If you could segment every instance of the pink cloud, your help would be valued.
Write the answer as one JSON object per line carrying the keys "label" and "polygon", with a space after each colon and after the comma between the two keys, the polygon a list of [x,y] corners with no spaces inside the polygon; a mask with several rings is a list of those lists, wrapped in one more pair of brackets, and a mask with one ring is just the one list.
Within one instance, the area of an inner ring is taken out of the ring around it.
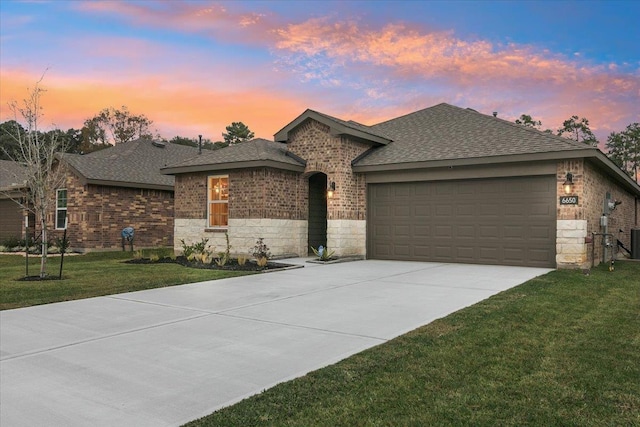
{"label": "pink cloud", "polygon": [[[446,82],[452,92],[464,92],[462,100],[473,105],[489,106],[483,111],[490,113],[498,104],[508,109],[504,112],[515,118],[532,110],[538,110],[544,122],[555,130],[569,116],[576,114],[591,118],[592,130],[599,131],[601,139],[606,132],[624,127],[633,120],[638,120],[640,100],[640,78],[637,70],[625,73],[619,67],[592,65],[577,58],[569,58],[527,45],[496,45],[485,40],[461,40],[450,31],[432,32],[402,24],[392,23],[376,29],[354,21],[332,22],[325,18],[318,18],[295,24],[289,24],[276,31],[280,39],[276,44],[276,48],[291,55],[291,63],[303,71],[306,65],[312,72],[306,70],[308,74],[328,79],[335,78],[334,71],[356,69],[365,73],[374,81],[405,81],[423,83],[432,81]],[[502,98],[519,98],[518,102],[505,102]],[[370,93],[381,93],[379,89]]]}
{"label": "pink cloud", "polygon": [[[84,55],[114,62],[97,63],[95,71],[79,73],[77,77],[46,79],[57,115],[74,127],[106,106],[127,105],[131,111],[144,113],[153,119],[167,137],[179,131],[217,135],[232,121],[243,120],[260,136],[268,137],[307,108],[324,109],[327,113],[371,124],[442,102],[473,108],[485,113],[499,112],[500,117],[512,120],[525,113],[543,121],[543,126],[556,130],[566,118],[574,114],[589,118],[593,129],[602,140],[611,130],[620,130],[640,116],[640,72],[624,64],[592,65],[580,56],[566,57],[532,45],[497,44],[481,39],[461,39],[452,31],[435,31],[419,26],[395,22],[377,28],[364,21],[336,21],[325,17],[287,23],[282,16],[241,10],[237,3],[138,2],[79,2],[75,7],[87,13],[116,15],[134,26],[143,26],[204,35],[213,41],[256,46],[271,54],[271,60],[246,66],[231,66],[206,52],[132,39],[89,39],[76,41],[74,46]],[[35,80],[2,68],[3,99],[25,95],[19,91]]]}

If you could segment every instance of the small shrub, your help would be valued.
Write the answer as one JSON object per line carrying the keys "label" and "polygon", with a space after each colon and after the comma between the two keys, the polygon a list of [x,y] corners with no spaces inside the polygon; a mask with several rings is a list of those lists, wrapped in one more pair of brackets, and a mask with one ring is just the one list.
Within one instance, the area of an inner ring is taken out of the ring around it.
{"label": "small shrub", "polygon": [[218,253],[218,258],[215,259],[216,266],[223,267],[227,264],[229,258],[227,256],[225,252],[222,252]]}
{"label": "small shrub", "polygon": [[192,245],[187,245],[184,240],[185,239],[181,239],[181,241],[183,256],[188,259],[190,259],[190,256],[194,253],[194,249]]}
{"label": "small shrub", "polygon": [[264,267],[268,264],[268,259],[265,257],[261,257],[256,259],[256,263],[259,267],[263,268]]}
{"label": "small shrub", "polygon": [[63,237],[57,237],[55,240],[55,245],[58,249],[60,253],[67,253],[70,246],[70,240],[65,236],[67,235],[63,235]]}
{"label": "small shrub", "polygon": [[208,259],[211,263],[211,257],[210,259],[211,252],[207,244],[209,240],[208,238],[204,238],[199,242],[188,246],[182,238],[181,242],[182,246],[183,254],[189,261],[195,260],[203,263]]}
{"label": "small shrub", "polygon": [[155,262],[159,261],[160,257],[157,253],[152,253],[149,258],[151,260],[149,261]]}
{"label": "small shrub", "polygon": [[[319,246],[318,249],[316,249],[312,247],[311,248],[313,252],[319,259],[323,261],[327,261],[330,260],[335,253],[335,251],[331,251],[326,247]],[[320,248],[322,248],[322,252],[321,254],[320,252]]]}
{"label": "small shrub", "polygon": [[203,238],[200,242],[192,244],[194,253],[205,254],[209,254],[209,252],[207,249],[207,244],[209,240],[208,238]]}
{"label": "small shrub", "polygon": [[240,266],[244,266],[246,264],[247,260],[247,256],[243,255],[238,255],[237,260],[237,261]]}
{"label": "small shrub", "polygon": [[231,258],[230,253],[231,246],[229,240],[228,232],[225,232],[226,245],[226,249],[224,253],[225,257],[225,258],[227,261]]}
{"label": "small shrub", "polygon": [[135,260],[139,260],[143,258],[143,252],[140,248],[139,250],[137,250],[133,253],[133,257]]}
{"label": "small shrub", "polygon": [[21,239],[15,236],[11,236],[4,239],[1,244],[6,248],[6,249],[11,250],[19,246],[24,246],[24,244],[21,245]]}
{"label": "small shrub", "polygon": [[268,246],[264,243],[264,239],[262,238],[258,238],[252,252],[252,255],[257,259],[263,258],[267,258],[267,259],[271,257]]}
{"label": "small shrub", "polygon": [[171,257],[172,251],[171,249],[167,248],[158,248],[155,253],[157,254],[159,258],[164,258]]}

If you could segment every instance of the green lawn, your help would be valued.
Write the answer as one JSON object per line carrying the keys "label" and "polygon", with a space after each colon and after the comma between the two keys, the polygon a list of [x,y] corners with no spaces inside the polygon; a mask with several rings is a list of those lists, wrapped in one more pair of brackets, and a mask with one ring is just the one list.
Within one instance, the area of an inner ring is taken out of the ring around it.
{"label": "green lawn", "polygon": [[[146,265],[142,264],[127,264],[122,261],[133,258],[131,252],[105,252],[82,255],[64,256],[63,280],[31,281],[17,281],[25,275],[25,258],[17,255],[0,255],[0,306],[1,310],[112,294],[237,276],[248,274],[247,272],[236,272],[207,270],[188,268],[175,264]],[[51,275],[58,276],[60,261],[60,257],[49,257],[47,272]],[[38,275],[40,259],[34,256],[29,258],[29,275]]]}
{"label": "green lawn", "polygon": [[577,271],[555,271],[439,320],[385,344],[365,351],[336,364],[275,387],[188,425],[193,426],[396,426],[523,426],[640,426],[640,262],[619,262],[614,273],[604,267],[594,269],[588,277]]}

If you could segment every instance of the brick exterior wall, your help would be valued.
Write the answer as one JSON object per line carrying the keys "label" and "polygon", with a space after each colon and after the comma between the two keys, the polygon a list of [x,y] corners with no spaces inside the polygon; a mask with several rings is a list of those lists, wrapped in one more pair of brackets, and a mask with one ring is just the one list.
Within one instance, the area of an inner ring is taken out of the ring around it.
{"label": "brick exterior wall", "polygon": [[[301,254],[306,249],[308,184],[300,179],[300,173],[269,168],[253,168],[229,172],[229,222],[228,231],[232,252],[244,254],[248,253],[259,237],[263,237],[274,256]],[[216,250],[223,250],[226,244],[223,230],[207,229],[207,178],[212,175],[224,175],[224,172],[201,172],[176,175],[176,216],[174,249],[180,253],[182,247],[180,240],[184,239],[186,243],[191,244],[204,238],[209,239],[209,244]]]}
{"label": "brick exterior wall", "polygon": [[[129,225],[135,229],[134,248],[169,246],[173,243],[174,217],[173,191],[153,190],[93,185],[83,185],[76,175],[67,172],[64,186],[67,190],[67,209],[68,225],[67,236],[72,250],[83,251],[113,249],[121,249],[121,230]],[[55,230],[55,198],[46,221],[50,230],[49,237],[53,239],[62,236],[63,230]]]}
{"label": "brick exterior wall", "polygon": [[307,202],[308,184],[300,180],[300,174],[295,172],[268,168],[259,168],[229,172],[229,217],[236,219],[261,218],[307,220]]}
{"label": "brick exterior wall", "polygon": [[[609,216],[609,223],[608,232],[619,238],[628,248],[630,244],[630,230],[639,226],[638,221],[637,204],[634,196],[623,188],[619,184],[588,162],[581,159],[558,162],[557,167],[558,196],[557,217],[559,225],[558,230],[558,267],[589,267],[594,260],[595,266],[601,262],[603,254],[602,237],[596,236],[595,241],[590,244],[584,243],[586,237],[591,237],[591,232],[602,233],[599,220],[603,213],[605,194],[610,193],[611,199],[623,202]],[[571,194],[578,196],[580,202],[576,205],[567,205],[563,206],[559,204],[559,197],[565,194],[562,185],[565,181],[567,172],[571,172],[573,176],[574,188]],[[571,259],[562,257],[564,249],[571,249],[576,256]],[[575,249],[578,244],[583,245],[579,252]],[[592,249],[595,249],[595,259],[592,260]],[[624,233],[617,234],[619,229],[624,229]]]}
{"label": "brick exterior wall", "polygon": [[[228,172],[229,180],[229,218],[241,219],[254,218],[297,219],[307,219],[306,200],[309,185],[303,185],[297,173],[269,168],[255,168]],[[225,172],[201,172],[176,175],[175,185],[176,195],[176,218],[187,219],[206,219],[207,211],[207,177],[214,175],[225,175]]]}
{"label": "brick exterior wall", "polygon": [[303,186],[308,184],[308,177],[317,172],[321,172],[327,175],[328,182],[336,182],[336,190],[333,197],[328,200],[327,220],[366,220],[366,184],[363,174],[355,174],[352,170],[351,161],[370,148],[370,144],[355,141],[346,137],[332,136],[329,127],[314,120],[309,119],[296,128],[290,135],[287,145],[289,150],[293,153],[307,161],[305,172],[300,178]]}
{"label": "brick exterior wall", "polygon": [[[327,246],[335,248],[338,255],[365,255],[366,185],[364,175],[352,173],[351,161],[368,149],[370,145],[342,137],[330,136],[330,128],[314,120],[308,120],[292,131],[287,149],[308,162],[304,174],[269,168],[257,168],[229,171],[229,236],[232,246],[243,248],[262,236],[274,255],[297,254],[303,257],[307,251],[307,227],[309,199],[309,176],[319,172],[326,174],[329,182],[333,181],[337,184],[334,195],[327,203],[328,235]],[[223,172],[177,174],[175,183],[176,197],[176,224],[174,248],[178,251],[181,247],[180,240],[191,243],[207,237],[216,248],[223,246],[224,233],[206,229],[207,197],[207,177]]]}

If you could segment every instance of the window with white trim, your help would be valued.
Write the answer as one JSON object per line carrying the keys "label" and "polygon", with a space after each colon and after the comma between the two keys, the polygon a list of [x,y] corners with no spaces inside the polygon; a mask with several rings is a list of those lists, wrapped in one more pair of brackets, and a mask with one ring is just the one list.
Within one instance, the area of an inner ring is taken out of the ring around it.
{"label": "window with white trim", "polygon": [[229,178],[227,174],[223,176],[208,176],[207,195],[208,206],[207,225],[210,228],[220,228],[228,226],[228,200]]}
{"label": "window with white trim", "polygon": [[61,230],[66,229],[67,223],[67,189],[58,189],[56,192],[56,228]]}

